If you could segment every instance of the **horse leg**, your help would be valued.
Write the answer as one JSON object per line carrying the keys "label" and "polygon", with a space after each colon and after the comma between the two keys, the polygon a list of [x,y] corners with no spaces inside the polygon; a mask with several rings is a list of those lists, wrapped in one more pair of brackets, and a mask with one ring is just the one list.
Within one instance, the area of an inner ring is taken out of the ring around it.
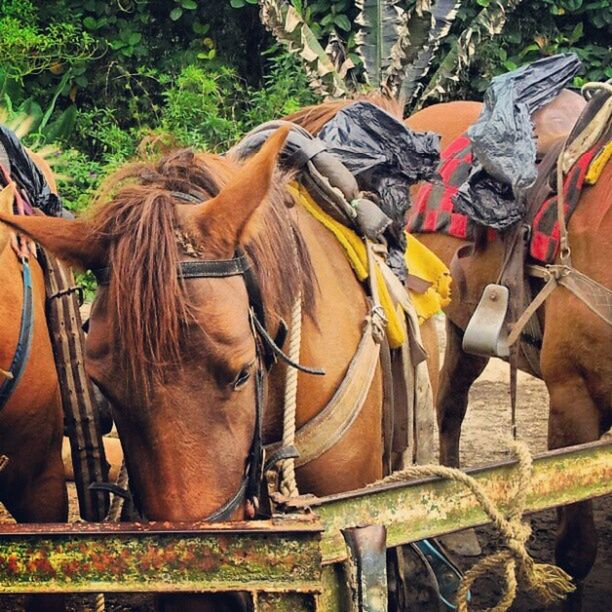
{"label": "horse leg", "polygon": [[459,467],[459,449],[461,426],[467,410],[468,394],[471,386],[485,368],[488,362],[488,358],[480,357],[463,352],[461,345],[464,332],[447,318],[447,333],[445,355],[443,364],[439,379],[439,386],[437,404],[437,415],[440,443],[440,462],[444,465]]}
{"label": "horse leg", "polygon": [[[580,375],[565,371],[563,377],[548,385],[550,397],[550,408],[548,434],[548,445],[550,450],[597,440],[604,433],[601,421],[601,413],[589,394],[586,383]],[[557,564],[570,574],[577,583],[577,591],[568,597],[563,609],[570,610],[581,610],[582,582],[593,566],[597,550],[597,535],[594,523],[592,501],[585,501],[558,508],[558,526],[555,555]]]}

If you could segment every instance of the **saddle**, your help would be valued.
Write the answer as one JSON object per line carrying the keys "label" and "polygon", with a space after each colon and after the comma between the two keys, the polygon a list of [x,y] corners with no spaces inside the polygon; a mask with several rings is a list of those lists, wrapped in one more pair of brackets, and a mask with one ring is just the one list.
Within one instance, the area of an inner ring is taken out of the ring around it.
{"label": "saddle", "polygon": [[[415,380],[420,379],[420,389],[431,388],[421,380],[425,374],[425,354],[421,346],[417,318],[405,288],[385,264],[382,234],[392,221],[378,206],[373,195],[360,191],[355,177],[337,157],[330,154],[325,144],[298,126],[289,123],[290,129],[280,165],[297,173],[297,182],[291,188],[295,199],[312,215],[337,237],[343,246],[359,280],[366,281],[374,304],[372,321],[376,322],[378,316],[374,314],[381,302],[385,313],[387,335],[378,342],[383,373],[386,405],[383,427],[385,434],[385,463],[389,472],[392,468],[392,463],[400,461],[409,448],[410,464],[417,447],[412,439],[415,426],[407,421],[417,410],[416,405],[420,400],[426,403],[420,409],[422,414],[433,413],[431,391],[417,399]],[[257,150],[274,130],[288,122],[274,121],[262,125],[250,132],[227,154],[240,158],[248,157]],[[360,394],[353,391],[350,411],[346,401],[330,402],[329,416],[325,408],[317,419],[322,423],[334,423],[337,415],[332,415],[334,411],[346,412],[341,421],[350,421],[355,400]],[[329,441],[318,440],[307,423],[302,433],[297,432],[296,439],[311,440],[309,449],[302,449],[303,458],[316,459],[313,448],[326,447]],[[422,461],[432,459],[424,455],[432,452],[433,440],[428,443],[423,440],[419,447]],[[349,374],[364,368],[356,362],[358,353],[365,355],[373,351],[359,350],[348,369]],[[317,427],[319,431],[326,430],[326,437],[334,430],[340,435],[345,428],[336,426]],[[402,316],[398,317],[397,305],[403,307]],[[362,383],[369,377],[361,374]],[[366,329],[377,327],[369,324]],[[339,396],[344,384],[339,387]]]}
{"label": "saddle", "polygon": [[[433,400],[424,351],[420,343],[419,320],[406,287],[385,262],[386,248],[381,236],[392,220],[378,207],[374,196],[360,191],[353,175],[338,158],[329,154],[324,144],[294,125],[288,136],[286,154],[280,163],[291,164],[298,173],[290,187],[294,200],[335,236],[344,249],[357,277],[369,293],[371,305],[357,350],[337,391],[322,411],[296,431],[294,443],[299,452],[294,464],[297,468],[315,459],[336,443],[351,425],[362,406],[379,362],[383,373],[383,467],[385,475],[414,463],[433,463]],[[428,576],[441,600],[453,599],[461,574],[437,541],[426,540],[409,546],[409,550],[393,550],[394,585],[391,589],[398,601],[407,597],[407,586],[402,573],[408,555],[416,555],[426,568]],[[280,123],[272,122],[253,131],[229,153],[241,157],[250,155]],[[279,474],[268,473],[267,478],[273,489],[279,490]],[[419,291],[430,291],[430,284],[420,280]],[[266,448],[266,452],[274,452],[280,447],[276,444]],[[407,286],[412,285],[409,274]]]}
{"label": "saddle", "polygon": [[564,89],[550,102],[534,112],[532,119],[537,145],[537,153],[538,159],[542,160],[558,141],[566,138],[574,128],[578,119],[582,114],[587,104],[586,100],[576,92]]}

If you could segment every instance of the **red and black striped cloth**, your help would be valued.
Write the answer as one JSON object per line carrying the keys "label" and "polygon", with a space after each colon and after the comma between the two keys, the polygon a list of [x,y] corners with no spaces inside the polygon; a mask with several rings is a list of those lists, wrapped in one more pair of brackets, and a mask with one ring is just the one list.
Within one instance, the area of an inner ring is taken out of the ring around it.
{"label": "red and black striped cloth", "polygon": [[[462,239],[473,240],[475,223],[466,216],[454,210],[453,198],[462,184],[467,180],[472,165],[472,149],[470,139],[464,134],[458,138],[442,153],[438,171],[440,179],[424,185],[419,192],[409,215],[406,229],[410,233],[442,233]],[[557,218],[557,196],[554,195],[543,202],[535,216],[531,234],[530,255],[536,260],[543,263],[554,263],[559,247],[559,228]],[[564,185],[566,220],[570,218],[578,202],[588,167],[600,148],[598,144],[580,157],[567,174]],[[496,231],[490,229],[489,233]]]}

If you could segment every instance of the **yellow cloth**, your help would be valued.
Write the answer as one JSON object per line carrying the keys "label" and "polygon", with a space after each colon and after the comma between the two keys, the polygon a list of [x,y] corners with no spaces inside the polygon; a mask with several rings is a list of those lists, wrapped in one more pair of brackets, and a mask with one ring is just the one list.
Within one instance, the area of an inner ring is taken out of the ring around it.
{"label": "yellow cloth", "polygon": [[612,154],[612,141],[610,141],[602,148],[591,162],[585,176],[585,183],[592,185],[596,183],[604,169]]}
{"label": "yellow cloth", "polygon": [[452,278],[447,267],[436,255],[413,236],[406,232],[407,245],[405,256],[405,261],[409,273],[431,284],[424,293],[410,292],[411,298],[417,312],[421,324],[449,304],[451,300],[451,284]]}
{"label": "yellow cloth", "polygon": [[[445,296],[448,296],[450,277],[443,263],[428,249],[411,237],[411,244],[419,244],[410,250],[411,254],[405,256],[412,273],[431,282],[435,282],[423,296],[410,291],[421,322],[440,310],[441,305],[445,305],[451,300],[441,296],[435,297],[439,286],[446,289]],[[369,273],[366,247],[362,239],[353,231],[337,221],[320,208],[305,188],[294,183],[289,186],[297,201],[316,219],[334,235],[343,247],[359,281],[367,279]],[[395,307],[379,267],[376,264],[379,296],[387,321],[387,337],[391,348],[399,348],[406,340],[406,334],[401,307]],[[412,257],[418,266],[418,273],[413,270]],[[445,272],[448,277],[448,285],[441,281]],[[433,273],[425,274],[430,265]],[[421,303],[421,312],[415,298]],[[434,310],[432,304],[437,305]]]}

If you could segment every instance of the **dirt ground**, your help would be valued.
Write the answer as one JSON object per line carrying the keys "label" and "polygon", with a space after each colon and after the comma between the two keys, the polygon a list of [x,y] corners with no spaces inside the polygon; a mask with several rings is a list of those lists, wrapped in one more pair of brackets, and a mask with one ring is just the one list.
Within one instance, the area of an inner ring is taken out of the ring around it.
{"label": "dirt ground", "polygon": [[[508,366],[499,360],[492,360],[483,374],[472,388],[468,413],[464,425],[461,446],[461,459],[465,467],[487,464],[508,457],[502,442],[510,430],[510,415],[508,389]],[[595,500],[595,516],[599,537],[599,548],[596,563],[586,583],[584,606],[585,612],[604,612],[611,608],[612,590],[612,496]],[[517,419],[519,435],[527,441],[532,452],[537,453],[546,450],[547,393],[544,383],[520,372]],[[547,511],[532,516],[533,533],[529,543],[529,551],[537,561],[552,562],[554,553],[555,511]],[[478,583],[473,591],[472,610],[482,610],[495,604],[501,591],[501,581],[492,575]],[[153,610],[152,598],[140,595],[116,595],[107,597],[107,610],[148,612]],[[497,535],[491,527],[476,530],[485,555],[498,549]],[[95,610],[94,596],[75,596],[69,598],[69,609],[73,611]],[[518,611],[559,610],[559,606],[547,608],[538,607],[528,596],[520,595],[512,609]],[[21,599],[16,597],[0,597],[0,611],[17,611],[21,609]],[[482,557],[456,557],[461,569],[467,569]],[[76,515],[74,488],[71,484],[71,504],[74,517]],[[0,521],[8,519],[6,514],[0,514]]]}

